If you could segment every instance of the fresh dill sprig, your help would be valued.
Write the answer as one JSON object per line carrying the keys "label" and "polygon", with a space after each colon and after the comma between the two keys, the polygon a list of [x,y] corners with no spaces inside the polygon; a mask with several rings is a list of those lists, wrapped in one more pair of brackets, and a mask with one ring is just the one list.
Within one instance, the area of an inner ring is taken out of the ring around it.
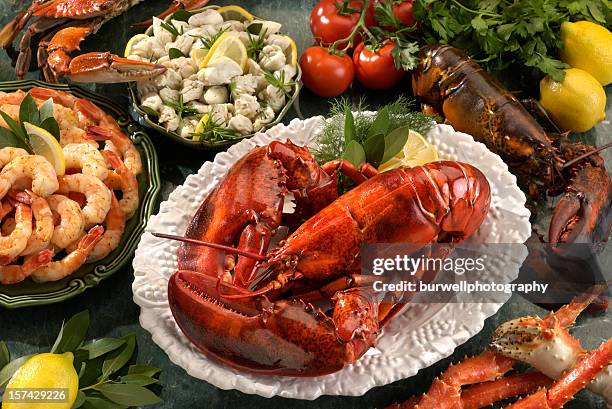
{"label": "fresh dill sprig", "polygon": [[[370,129],[375,119],[375,115],[365,113],[368,109],[363,98],[359,100],[356,104],[352,104],[346,97],[332,101],[329,116],[314,150],[314,156],[319,163],[324,163],[342,157],[345,149],[345,138],[344,134],[345,114],[348,110],[354,112],[355,140],[362,145],[368,137]],[[406,126],[424,135],[433,127],[434,121],[429,117],[415,110],[414,102],[404,96],[400,96],[397,100],[379,109],[387,108],[389,115],[388,129],[392,130]]]}
{"label": "fresh dill sprig", "polygon": [[214,120],[212,113],[211,115],[206,115],[206,119],[203,123],[202,129],[198,132],[192,135],[195,140],[210,142],[216,142],[230,140],[235,139],[238,135],[236,131],[232,129],[222,126]]}
{"label": "fresh dill sprig", "polygon": [[260,54],[265,46],[265,41],[267,29],[263,29],[256,37],[249,35],[249,42],[247,46],[247,54],[249,58],[254,60],[259,61]]}
{"label": "fresh dill sprig", "polygon": [[182,95],[179,95],[179,101],[176,103],[168,102],[165,104],[174,109],[177,115],[181,119],[190,116],[198,115],[199,111],[195,108],[184,104]]}

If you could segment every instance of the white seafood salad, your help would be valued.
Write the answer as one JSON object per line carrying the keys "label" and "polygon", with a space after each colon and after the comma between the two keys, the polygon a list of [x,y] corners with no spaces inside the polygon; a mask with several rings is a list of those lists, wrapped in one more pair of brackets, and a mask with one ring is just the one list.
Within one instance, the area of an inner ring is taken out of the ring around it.
{"label": "white seafood salad", "polygon": [[166,21],[154,18],[151,35],[140,34],[132,38],[126,48],[126,58],[154,62],[168,67],[166,72],[152,79],[138,82],[137,89],[141,109],[151,117],[156,117],[159,125],[189,140],[214,142],[249,135],[262,129],[272,123],[285,106],[297,87],[295,80],[297,73],[297,49],[292,39],[280,33],[281,23],[256,19],[239,6],[230,6],[217,9],[207,9],[197,13],[181,10]]}

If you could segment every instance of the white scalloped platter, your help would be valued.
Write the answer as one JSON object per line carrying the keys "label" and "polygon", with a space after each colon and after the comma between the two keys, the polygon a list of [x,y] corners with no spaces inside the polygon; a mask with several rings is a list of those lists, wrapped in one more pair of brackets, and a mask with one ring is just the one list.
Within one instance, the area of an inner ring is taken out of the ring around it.
{"label": "white scalloped platter", "polygon": [[[178,242],[154,238],[149,232],[156,231],[181,236],[203,200],[233,164],[255,146],[264,145],[274,140],[289,140],[302,145],[312,145],[320,131],[325,120],[322,116],[303,120],[294,120],[288,125],[281,124],[248,140],[241,141],[202,166],[198,173],[190,176],[161,204],[159,214],[151,217],[137,250],[133,264],[135,275],[133,286],[134,301],[141,307],[140,324],[152,334],[153,339],[168,355],[172,362],[185,369],[191,376],[204,380],[221,389],[236,389],[242,392],[267,397],[277,396],[311,400],[323,395],[361,396],[372,388],[415,375],[418,371],[450,355],[458,345],[462,344],[481,330],[485,319],[495,313],[503,304],[496,302],[457,302],[445,304],[427,304],[409,305],[403,313],[393,318],[379,337],[377,347],[371,350],[357,362],[334,374],[312,378],[256,375],[237,371],[210,360],[187,340],[174,321],[167,300],[167,282],[177,267]],[[500,157],[490,152],[483,144],[475,142],[470,135],[457,132],[449,125],[436,125],[426,137],[438,150],[440,159],[465,161],[477,167],[489,178],[492,194],[491,209],[478,233],[478,239],[488,243],[524,243],[530,235],[529,211],[525,207],[526,197],[516,184],[516,180]],[[509,282],[516,278],[519,268],[527,254],[526,250],[504,255],[498,271],[491,272],[497,279]]]}

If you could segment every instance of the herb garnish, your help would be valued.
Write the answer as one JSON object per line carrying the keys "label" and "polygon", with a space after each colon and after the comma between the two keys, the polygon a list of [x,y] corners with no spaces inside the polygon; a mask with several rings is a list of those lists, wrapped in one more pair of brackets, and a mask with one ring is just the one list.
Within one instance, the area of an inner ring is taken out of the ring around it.
{"label": "herb garnish", "polygon": [[229,28],[224,28],[218,32],[205,37],[192,35],[191,36],[200,40],[202,44],[204,49],[210,50],[214,44]]}
{"label": "herb garnish", "polygon": [[30,144],[29,136],[23,124],[27,122],[46,130],[58,140],[60,137],[60,131],[59,126],[54,116],[53,100],[50,98],[41,105],[39,110],[33,98],[30,94],[26,94],[20,105],[19,116],[19,123],[13,120],[7,113],[0,111],[0,115],[9,128],[0,127],[0,147],[16,147],[24,149],[33,154],[32,146]]}
{"label": "herb garnish", "polygon": [[286,81],[285,71],[280,70],[277,75],[267,71],[264,71],[264,77],[267,82],[275,88],[279,90],[286,96],[290,96],[293,87],[297,85],[297,81]]}
{"label": "herb garnish", "polygon": [[[89,311],[83,311],[70,318],[61,328],[58,336],[50,352],[59,354],[69,352],[74,353],[74,366],[79,376],[79,391],[73,409],[85,406],[91,408],[107,408],[141,406],[159,403],[163,401],[149,388],[159,383],[160,369],[140,364],[134,364],[136,349],[136,335],[130,334],[119,339],[111,338],[103,338],[85,344],[85,338],[90,325]],[[4,342],[0,342],[0,389],[5,388],[11,377],[32,355],[22,357],[11,360],[10,353]]]}
{"label": "herb garnish", "polygon": [[470,0],[416,0],[413,5],[414,15],[421,25],[427,43],[448,43],[464,50],[491,72],[498,73],[504,71],[518,73],[521,81],[525,82],[531,79],[540,79],[544,73],[559,81],[564,79],[564,69],[569,67],[557,59],[558,50],[562,47],[560,26],[564,21],[590,20],[609,27],[612,23],[612,16],[608,0],[488,0],[484,1]]}
{"label": "herb garnish", "polygon": [[170,20],[170,22],[160,21],[160,26],[172,34],[176,37],[182,34],[182,26],[180,33],[179,31]]}
{"label": "herb garnish", "polygon": [[320,164],[341,157],[358,167],[364,160],[377,167],[401,150],[407,139],[408,128],[425,135],[434,125],[433,119],[419,112],[413,112],[413,102],[402,96],[398,100],[380,108],[375,115],[364,113],[367,109],[363,99],[354,108],[346,98],[332,102],[330,117],[327,121],[314,153],[315,157]]}
{"label": "herb garnish", "polygon": [[253,35],[249,35],[249,42],[247,46],[247,54],[249,58],[259,62],[259,57],[262,51],[265,46],[265,41],[267,29],[263,29],[255,38]]}
{"label": "herb garnish", "polygon": [[190,116],[198,115],[200,112],[196,108],[183,104],[183,96],[179,94],[179,101],[176,103],[170,102],[166,102],[166,105],[174,109],[177,115],[181,119]]}
{"label": "herb garnish", "polygon": [[201,140],[199,141],[215,142],[235,139],[238,136],[236,131],[232,129],[224,127],[220,124],[214,119],[212,114],[207,114],[201,131],[193,134],[194,139]]}

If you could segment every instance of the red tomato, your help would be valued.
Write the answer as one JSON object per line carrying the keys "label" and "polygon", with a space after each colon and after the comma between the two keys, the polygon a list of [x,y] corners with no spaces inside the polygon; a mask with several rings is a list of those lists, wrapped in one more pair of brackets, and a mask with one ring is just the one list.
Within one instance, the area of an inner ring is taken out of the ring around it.
{"label": "red tomato", "polygon": [[369,51],[363,43],[356,48],[353,57],[356,75],[360,82],[366,87],[372,89],[388,89],[394,86],[401,80],[404,75],[404,71],[396,68],[393,60],[392,51],[395,44],[390,41],[376,52]]}
{"label": "red tomato", "polygon": [[334,97],[339,95],[346,91],[354,79],[354,72],[353,63],[348,55],[334,55],[329,53],[327,49],[319,46],[314,46],[305,50],[300,59],[300,65],[303,71],[302,80],[305,86],[314,93],[322,97]]}
{"label": "red tomato", "polygon": [[[310,25],[311,31],[317,41],[324,45],[329,45],[336,41],[341,40],[348,37],[360,19],[360,11],[363,6],[363,1],[351,1],[348,3],[349,7],[358,11],[347,15],[339,14],[338,4],[342,4],[342,1],[337,2],[334,0],[322,0],[317,3],[311,12],[310,21]],[[376,23],[372,14],[367,14],[365,23],[367,27]],[[358,35],[354,42],[355,45],[361,41]]]}
{"label": "red tomato", "polygon": [[417,22],[413,15],[413,4],[414,0],[406,0],[404,1],[395,1],[394,10],[394,16],[398,19],[404,24],[408,26],[412,26]]}

